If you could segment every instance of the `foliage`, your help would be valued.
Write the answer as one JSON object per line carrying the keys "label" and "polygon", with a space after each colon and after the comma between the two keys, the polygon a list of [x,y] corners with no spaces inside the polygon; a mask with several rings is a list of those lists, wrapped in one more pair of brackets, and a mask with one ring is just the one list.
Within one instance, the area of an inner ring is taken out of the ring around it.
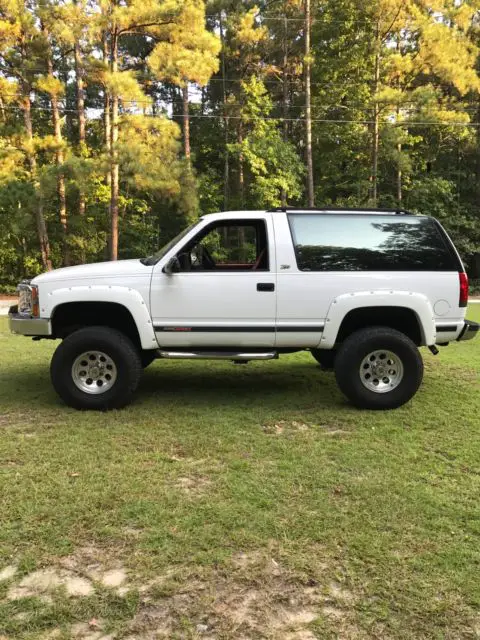
{"label": "foliage", "polygon": [[296,199],[301,195],[301,184],[300,180],[303,174],[303,168],[293,145],[283,139],[276,120],[270,117],[273,106],[264,83],[252,76],[251,80],[242,82],[242,91],[244,103],[242,111],[242,121],[244,125],[245,136],[240,143],[229,145],[230,150],[242,157],[248,166],[252,175],[250,187],[251,201],[261,207],[272,207],[281,205],[281,194],[283,190],[289,198]]}
{"label": "foliage", "polygon": [[[118,165],[120,256],[130,256],[151,252],[201,213],[224,209],[305,204],[305,125],[303,67],[304,3],[300,0],[233,2],[229,0],[110,0],[20,1],[0,0],[0,282],[8,283],[46,268],[39,226],[43,219],[53,266],[61,266],[67,251],[72,262],[107,259],[111,228],[112,166]],[[454,239],[472,275],[479,274],[480,221],[479,8],[477,0],[435,0],[434,4],[407,0],[377,0],[365,4],[353,0],[312,1],[312,112],[315,197],[318,206],[364,206],[372,202],[372,175],[375,161],[378,206],[404,207],[438,216]],[[80,143],[79,90],[85,106],[85,139]],[[65,189],[66,228],[61,227],[60,177]],[[114,120],[113,104],[118,102],[119,118]]]}
{"label": "foliage", "polygon": [[123,168],[124,179],[137,191],[153,195],[158,192],[166,196],[174,196],[179,194],[180,188],[179,181],[181,170],[181,165],[178,159],[180,130],[177,124],[166,118],[150,118],[139,115],[124,116],[119,142],[119,149],[120,163]]}
{"label": "foliage", "polygon": [[183,86],[190,81],[202,86],[206,84],[214,72],[218,70],[218,56],[220,49],[220,42],[217,35],[204,30],[205,16],[205,7],[202,0],[188,0],[184,3],[179,19],[173,28],[164,29],[165,40],[157,44],[149,57],[149,65],[159,80],[166,80],[178,86]]}
{"label": "foliage", "polygon": [[475,295],[480,296],[480,279],[473,279],[475,280],[470,280],[470,290],[471,294]]}

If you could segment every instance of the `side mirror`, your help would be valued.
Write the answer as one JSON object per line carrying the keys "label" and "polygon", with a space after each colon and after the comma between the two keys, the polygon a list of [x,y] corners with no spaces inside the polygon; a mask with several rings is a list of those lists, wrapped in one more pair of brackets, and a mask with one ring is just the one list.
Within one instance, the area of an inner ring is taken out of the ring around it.
{"label": "side mirror", "polygon": [[177,257],[178,256],[173,256],[165,265],[162,271],[166,274],[170,275],[176,272],[179,272],[181,269],[180,263]]}

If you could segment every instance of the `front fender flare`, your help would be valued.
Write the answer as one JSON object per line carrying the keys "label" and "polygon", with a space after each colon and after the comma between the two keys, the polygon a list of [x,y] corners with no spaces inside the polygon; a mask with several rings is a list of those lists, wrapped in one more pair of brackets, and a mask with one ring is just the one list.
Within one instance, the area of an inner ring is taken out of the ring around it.
{"label": "front fender flare", "polygon": [[434,313],[429,299],[423,294],[414,292],[393,290],[379,290],[350,293],[338,296],[332,301],[328,310],[323,333],[319,344],[320,348],[330,349],[334,347],[342,321],[349,312],[361,308],[391,306],[405,308],[414,312],[419,323],[422,339],[422,345],[434,345],[436,340],[436,333]]}
{"label": "front fender flare", "polygon": [[[51,318],[56,308],[63,304],[89,302],[115,303],[123,306],[129,311],[137,328],[141,343],[142,349],[151,349],[158,346],[148,307],[140,293],[134,289],[120,286],[98,285],[90,286],[76,286],[59,288],[48,293],[46,301],[42,301],[47,316]],[[101,324],[101,318],[98,323]]]}

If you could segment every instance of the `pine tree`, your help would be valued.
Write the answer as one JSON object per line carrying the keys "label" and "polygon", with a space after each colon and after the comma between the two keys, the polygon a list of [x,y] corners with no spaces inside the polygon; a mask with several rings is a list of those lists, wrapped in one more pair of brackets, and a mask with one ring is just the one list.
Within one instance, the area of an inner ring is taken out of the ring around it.
{"label": "pine tree", "polygon": [[174,2],[147,0],[141,3],[134,0],[122,4],[117,0],[102,0],[100,4],[102,11],[100,18],[100,26],[104,36],[104,42],[108,49],[108,73],[106,77],[106,88],[109,95],[109,107],[111,111],[108,120],[110,132],[109,144],[110,166],[110,217],[111,221],[110,244],[110,258],[115,261],[118,257],[118,235],[120,180],[117,141],[118,143],[120,120],[119,115],[120,101],[143,103],[147,100],[131,72],[119,70],[120,45],[122,38],[129,34],[151,34],[156,37],[163,27],[174,24],[180,12],[180,2]]}
{"label": "pine tree", "polygon": [[3,73],[10,78],[15,78],[16,83],[2,82],[8,98],[18,90],[18,94],[12,102],[17,102],[23,114],[25,136],[23,147],[29,168],[30,178],[33,189],[35,202],[34,206],[36,226],[42,264],[47,271],[52,268],[50,244],[43,206],[44,201],[42,185],[40,180],[34,140],[31,103],[31,95],[37,74],[39,61],[38,56],[38,46],[40,38],[38,27],[30,10],[30,5],[19,0],[0,0],[0,39],[1,43],[0,58]]}
{"label": "pine tree", "polygon": [[310,45],[311,35],[311,4],[310,0],[305,0],[305,23],[304,30],[305,50],[304,65],[305,87],[305,142],[307,173],[307,185],[308,207],[314,207],[314,186],[313,169],[312,146],[312,128],[311,105],[311,49]]}
{"label": "pine tree", "polygon": [[[388,121],[391,117],[408,120],[417,110],[414,104],[424,105],[425,93],[415,91],[416,79],[430,76],[430,82],[434,85],[438,82],[451,84],[460,95],[479,88],[479,82],[474,69],[476,51],[472,43],[463,31],[457,28],[455,10],[451,10],[449,0],[439,0],[434,13],[428,7],[418,4],[412,0],[377,0],[368,7],[366,15],[373,28],[372,53],[373,66],[372,81],[372,101],[370,201],[376,207],[378,196],[378,174],[380,127],[381,118]],[[401,139],[401,135],[397,141],[397,200],[401,200]],[[442,92],[431,91],[430,96],[433,100],[431,106],[442,100]],[[463,10],[460,15],[465,18]]]}
{"label": "pine tree", "polygon": [[191,81],[202,87],[219,68],[220,39],[205,29],[205,6],[203,0],[187,0],[183,3],[182,10],[176,24],[164,29],[161,37],[165,39],[158,43],[149,57],[149,64],[157,79],[170,82],[181,88],[182,94],[184,134],[184,153],[189,163],[191,155],[188,86]]}
{"label": "pine tree", "polygon": [[36,17],[39,21],[42,38],[42,57],[45,61],[46,73],[38,78],[36,82],[36,88],[40,91],[46,93],[50,99],[52,122],[56,146],[55,151],[55,158],[57,174],[56,180],[57,184],[58,211],[63,237],[63,258],[65,266],[70,264],[70,254],[67,237],[68,233],[67,205],[66,194],[64,166],[65,157],[64,140],[63,141],[60,107],[60,100],[64,94],[65,90],[64,84],[55,74],[53,55],[55,43],[51,33],[51,24],[56,21],[55,6],[47,1],[38,4]]}

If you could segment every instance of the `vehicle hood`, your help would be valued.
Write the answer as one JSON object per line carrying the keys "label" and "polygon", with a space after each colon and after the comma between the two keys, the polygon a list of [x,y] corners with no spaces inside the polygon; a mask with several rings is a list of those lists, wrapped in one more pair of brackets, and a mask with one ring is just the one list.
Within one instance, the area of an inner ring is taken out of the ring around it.
{"label": "vehicle hood", "polygon": [[93,279],[105,279],[112,280],[112,284],[122,284],[125,278],[138,277],[150,277],[153,267],[144,265],[137,259],[130,260],[125,260],[105,262],[81,265],[57,269],[40,275],[33,279],[32,283],[36,285],[64,281],[90,281]]}

